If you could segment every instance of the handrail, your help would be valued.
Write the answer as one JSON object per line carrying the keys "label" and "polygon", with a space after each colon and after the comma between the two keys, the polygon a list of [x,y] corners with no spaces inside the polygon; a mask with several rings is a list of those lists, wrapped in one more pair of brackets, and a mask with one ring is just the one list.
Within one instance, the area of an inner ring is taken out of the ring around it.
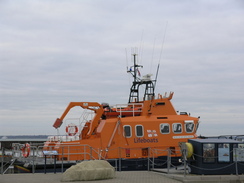
{"label": "handrail", "polygon": [[[154,148],[148,147],[148,153],[147,157],[143,157],[148,161],[147,167],[149,172],[151,167],[154,169],[155,165],[162,166],[167,164],[168,170],[167,172],[169,173],[169,169],[176,166],[172,164],[171,159],[172,153],[174,153],[177,157],[182,156],[182,164],[184,164],[184,173],[185,177],[188,165],[188,159],[184,158],[186,152],[176,149],[172,150],[172,149],[166,147],[158,148]],[[85,144],[79,144],[81,145],[73,144],[68,144],[65,148],[70,148],[74,146],[80,149],[81,151],[73,153],[69,153],[69,151],[64,152],[64,151],[61,147],[61,152],[58,152],[58,155],[62,157],[66,155],[78,154],[84,156],[84,159],[81,159],[81,161],[85,160],[89,160],[100,159],[109,160],[104,156],[105,149],[94,148],[89,145]],[[20,150],[20,148],[16,147],[14,153],[20,154],[20,159],[27,161],[29,161],[29,164],[32,165],[32,172],[35,173],[35,166],[38,162],[39,158],[43,158],[44,156],[42,151],[45,146],[31,146],[31,150],[30,155],[28,158],[21,157],[21,153],[16,153],[17,150]],[[114,158],[115,164],[118,171],[121,171],[121,160],[131,159],[129,158],[124,158],[121,153],[124,149],[128,149],[124,147],[119,147],[115,148],[108,148],[106,152],[114,152],[118,153],[118,158]],[[236,174],[238,175],[239,170],[237,165],[244,165],[243,163],[236,160],[228,164],[221,167],[215,168],[208,168],[198,167],[194,165],[190,164],[190,166],[198,169],[215,171],[216,170],[220,170],[226,168],[230,166],[236,165]],[[159,160],[155,161],[156,158],[161,155],[167,153],[167,160]],[[17,158],[18,157],[14,157],[11,162],[7,169],[1,173],[6,173],[11,166],[13,165]],[[147,149],[145,148],[141,148],[130,148],[131,151],[141,149]],[[49,163],[52,163],[54,157],[50,156],[49,158]],[[69,157],[67,160],[61,159],[62,163],[66,162],[70,162]],[[51,146],[49,150],[54,150],[55,146]],[[199,156],[201,155],[193,154],[193,156]],[[216,158],[218,157],[213,157]],[[108,159],[111,160],[113,159]]]}
{"label": "handrail", "polygon": [[5,174],[8,170],[14,163],[16,160],[17,159],[12,159],[10,164],[5,170],[4,172],[3,170],[3,174]]}
{"label": "handrail", "polygon": [[[118,104],[114,105],[116,106],[116,112],[120,112],[120,116],[122,116],[122,112],[123,113],[133,112],[133,116],[135,116],[135,112],[142,112],[142,110],[141,110],[143,107],[143,103],[129,103],[127,104]],[[132,108],[131,108],[132,110],[123,110],[121,109],[128,108],[128,106],[132,106]],[[135,110],[136,109],[138,110]]]}

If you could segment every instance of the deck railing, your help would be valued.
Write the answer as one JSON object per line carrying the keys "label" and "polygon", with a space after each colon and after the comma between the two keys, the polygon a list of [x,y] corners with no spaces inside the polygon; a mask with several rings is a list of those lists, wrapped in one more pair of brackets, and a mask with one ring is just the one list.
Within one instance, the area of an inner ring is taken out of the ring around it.
{"label": "deck railing", "polygon": [[[142,112],[143,104],[144,103],[130,103],[128,104],[116,104],[115,109],[116,107],[116,112],[120,112],[120,116],[123,116],[123,112],[124,113],[132,112],[134,117],[135,115],[135,113],[140,112]],[[127,106],[131,106],[131,108],[130,108],[131,110],[123,110],[129,107]]]}
{"label": "deck railing", "polygon": [[[121,171],[122,169],[122,160],[129,160],[133,157],[127,158],[124,157],[125,151],[129,149],[120,147],[118,148],[103,149],[93,148],[88,145],[82,145],[74,144],[70,143],[70,145],[60,146],[59,150],[55,156],[51,155],[50,156],[46,156],[47,160],[46,164],[54,164],[54,158],[59,157],[58,163],[62,165],[61,171],[63,172],[64,168],[62,167],[67,163],[75,163],[80,162],[86,160],[92,160],[99,159],[108,160],[107,156],[109,152],[110,153],[115,155],[113,159],[110,158],[109,161],[113,161],[115,166],[116,170]],[[24,162],[26,166],[32,166],[32,172],[35,173],[35,169],[38,164],[43,164],[45,157],[42,150],[49,151],[56,151],[55,146],[50,146],[46,147],[42,146],[36,146],[30,145],[30,151],[29,155],[26,159],[22,154],[22,150],[21,149],[23,145],[19,144],[19,145],[12,149],[12,158],[18,159],[18,161]],[[153,148],[147,147],[149,148],[129,148],[131,154],[139,150],[144,150],[148,153],[143,157],[144,162],[146,162],[144,166],[146,166],[148,171],[155,166],[165,165],[166,163],[171,164],[171,160],[169,157],[166,161],[162,160],[156,162],[154,159],[162,154],[169,154],[174,156],[178,156],[166,148],[164,149],[159,149]],[[70,157],[74,155],[81,158],[74,161]],[[71,151],[72,148],[72,153]]]}
{"label": "deck railing", "polygon": [[[126,148],[118,147],[120,148],[112,148],[108,150],[96,149],[88,145],[79,145],[71,144],[65,147],[61,147],[61,151],[58,152],[59,159],[58,163],[62,165],[61,172],[64,172],[64,165],[68,163],[73,163],[75,164],[82,161],[88,160],[101,159],[108,160],[113,163],[114,166],[117,171],[121,171],[123,167],[122,160],[130,160],[132,158],[126,158],[121,155],[126,151]],[[184,150],[183,151],[167,148],[153,148],[147,147],[149,148],[130,148],[130,152],[146,149],[147,155],[142,158],[143,162],[144,169],[149,171],[156,168],[162,167],[166,168],[167,172],[165,173],[171,173],[170,171],[172,168],[177,169],[175,163],[172,163],[172,157],[181,157],[182,163],[178,162],[178,166],[184,167],[183,172],[185,176],[190,173],[187,165],[189,163]],[[43,150],[44,146],[30,146],[30,155],[26,158],[22,156],[22,151],[18,152],[16,151],[20,148],[13,149],[13,159],[24,162],[31,167],[33,173],[35,173],[36,167],[40,163],[44,164],[44,157]],[[244,162],[236,160],[231,164],[223,165],[223,170],[227,166],[231,166],[235,165],[236,169],[236,176],[240,171],[237,167],[244,167]],[[56,160],[56,156],[51,155],[46,158],[48,159],[47,164],[53,164]],[[114,159],[106,159],[106,153],[118,153]],[[7,168],[4,167],[7,165],[3,163],[3,158],[1,158],[1,174],[5,173]],[[78,159],[75,161],[70,160],[69,156],[73,155],[79,155],[84,159]],[[73,148],[73,146],[77,146],[77,152],[71,153],[68,148]],[[166,154],[166,159],[157,158],[163,154]],[[51,151],[55,150],[54,146],[49,148],[50,152]],[[194,154],[192,156],[198,156],[200,155]],[[194,167],[200,169],[202,167]],[[213,168],[209,170],[215,171]],[[244,150],[242,151],[244,157]],[[69,157],[66,159],[62,157]],[[11,160],[9,164],[12,162]]]}

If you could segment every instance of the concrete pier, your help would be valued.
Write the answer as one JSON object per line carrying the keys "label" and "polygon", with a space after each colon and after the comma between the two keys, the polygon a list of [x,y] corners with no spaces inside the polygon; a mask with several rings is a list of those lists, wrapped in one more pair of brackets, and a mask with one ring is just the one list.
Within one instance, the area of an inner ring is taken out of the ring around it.
{"label": "concrete pier", "polygon": [[[80,181],[78,182],[87,183],[132,183],[130,182],[137,183],[147,183],[151,182],[155,183],[159,182],[170,183],[178,183],[182,182],[163,176],[159,173],[155,172],[141,171],[125,171],[121,172],[116,172],[116,177],[113,179],[102,180],[92,181]],[[62,174],[60,173],[55,174],[51,173],[45,174],[41,173],[37,173],[35,174],[8,174],[0,175],[0,183],[52,183],[60,183],[61,178]]]}
{"label": "concrete pier", "polygon": [[[120,172],[116,172],[116,177],[113,179],[102,180],[90,181],[77,181],[84,183],[131,183],[129,182],[138,183],[151,183],[149,182],[156,183],[160,182],[167,183],[181,183],[179,182],[187,183],[244,183],[244,175],[188,175],[172,173],[166,174],[166,173],[150,171],[124,171]],[[60,173],[55,174],[53,173],[43,174],[45,173],[36,173],[34,174],[8,174],[0,175],[0,183],[56,183],[60,183],[61,178],[62,174]],[[75,183],[73,182],[66,182],[69,183]]]}

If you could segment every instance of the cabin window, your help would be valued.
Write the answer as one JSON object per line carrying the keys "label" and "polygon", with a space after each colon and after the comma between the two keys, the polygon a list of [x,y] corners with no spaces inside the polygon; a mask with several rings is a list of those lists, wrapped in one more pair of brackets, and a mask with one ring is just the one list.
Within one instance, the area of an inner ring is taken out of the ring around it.
{"label": "cabin window", "polygon": [[125,125],[124,128],[124,136],[129,138],[130,136],[131,138],[131,126],[127,125]]}
{"label": "cabin window", "polygon": [[185,126],[185,130],[188,134],[189,133],[193,132],[194,128],[194,123],[186,123]]}
{"label": "cabin window", "polygon": [[174,123],[173,126],[173,132],[176,133],[182,133],[182,124],[180,123]]}
{"label": "cabin window", "polygon": [[203,162],[206,163],[211,163],[215,162],[215,144],[203,144]]}
{"label": "cabin window", "polygon": [[143,126],[141,125],[136,125],[136,136],[139,137],[143,137],[144,136],[143,131]]}
{"label": "cabin window", "polygon": [[233,144],[233,161],[237,161],[240,162],[238,161],[244,162],[244,155],[243,157],[244,151],[244,144],[240,143],[241,144]]}
{"label": "cabin window", "polygon": [[218,161],[221,162],[230,162],[230,144],[218,144]]}
{"label": "cabin window", "polygon": [[168,134],[170,132],[170,128],[169,124],[165,123],[161,124],[160,125],[160,130],[162,134]]}

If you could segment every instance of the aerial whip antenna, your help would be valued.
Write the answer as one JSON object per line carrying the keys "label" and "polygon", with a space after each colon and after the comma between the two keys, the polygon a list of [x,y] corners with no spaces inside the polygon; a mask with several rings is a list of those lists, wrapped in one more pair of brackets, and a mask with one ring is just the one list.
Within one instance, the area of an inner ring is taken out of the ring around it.
{"label": "aerial whip antenna", "polygon": [[159,60],[157,69],[156,73],[155,82],[155,87],[156,85],[157,79],[160,66],[160,65],[162,54],[163,49],[164,45],[165,37],[167,28],[168,22],[166,22],[166,25],[163,38],[161,50]]}
{"label": "aerial whip antenna", "polygon": [[139,58],[138,59],[138,63],[142,63],[142,59],[143,49],[143,40],[144,34],[144,30],[142,30],[141,38],[140,43],[138,55],[141,57]]}
{"label": "aerial whip antenna", "polygon": [[156,36],[154,39],[153,49],[152,54],[152,59],[150,67],[150,73],[151,73],[153,61],[154,61],[154,52],[155,48]]}
{"label": "aerial whip antenna", "polygon": [[126,65],[128,71],[128,62],[127,49],[125,47],[126,60]]}

